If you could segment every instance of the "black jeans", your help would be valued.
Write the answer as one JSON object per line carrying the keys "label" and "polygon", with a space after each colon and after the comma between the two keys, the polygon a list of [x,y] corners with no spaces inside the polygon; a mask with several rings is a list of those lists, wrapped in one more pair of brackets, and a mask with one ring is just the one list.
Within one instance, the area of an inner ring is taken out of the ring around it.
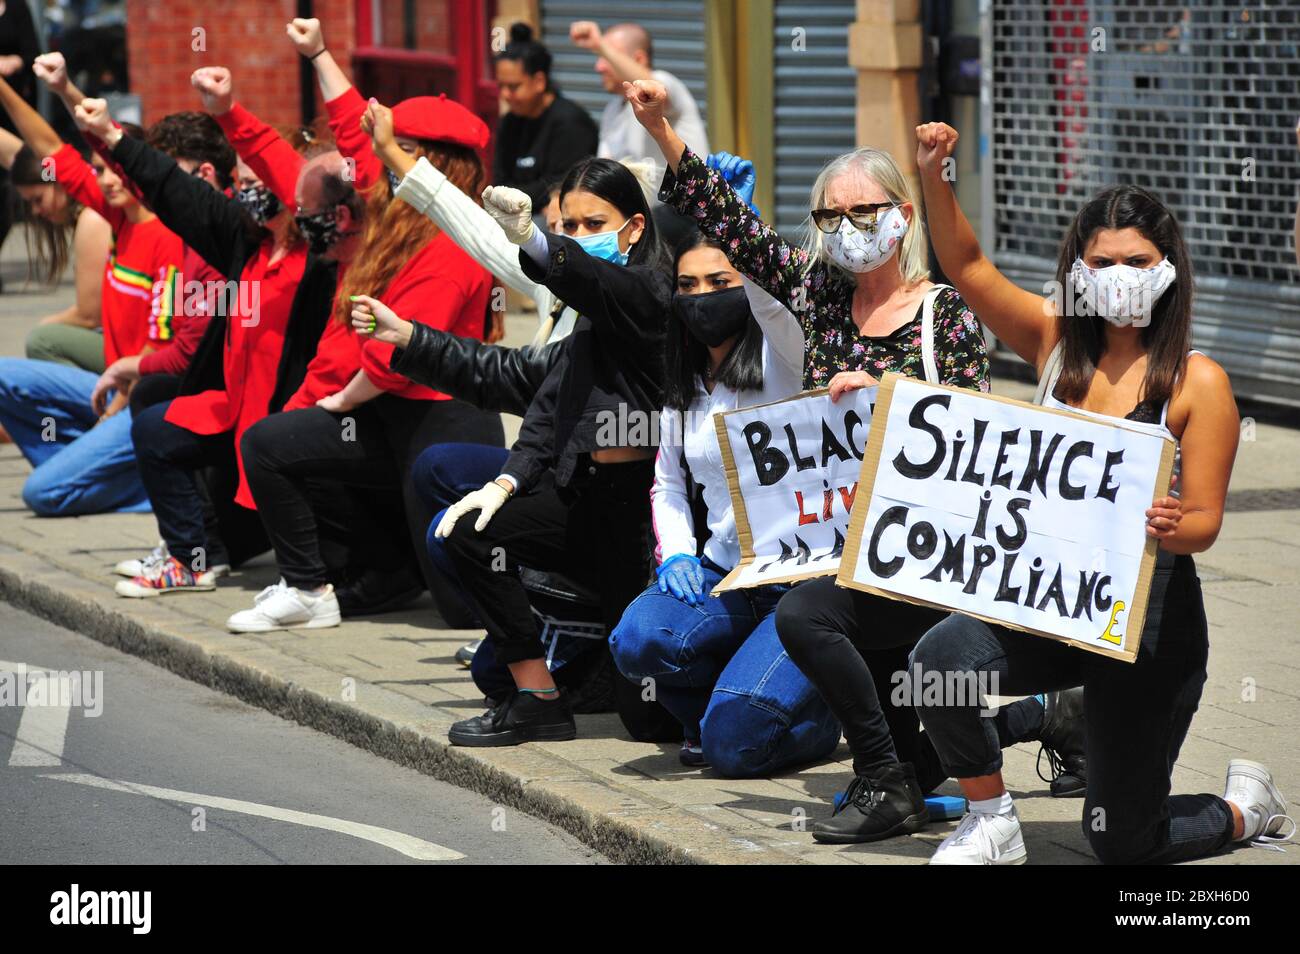
{"label": "black jeans", "polygon": [[471,604],[483,622],[497,659],[504,664],[545,656],[527,594],[519,578],[519,567],[558,571],[594,588],[601,596],[603,622],[611,632],[627,607],[644,588],[651,575],[649,490],[653,481],[653,459],[602,466],[581,458],[570,486],[557,487],[550,472],[535,486],[506,501],[482,532],[474,530],[476,512],[460,518],[446,544]]}
{"label": "black jeans", "polygon": [[[503,665],[544,656],[538,625],[519,575],[520,565],[537,570],[560,572],[600,593],[602,622],[611,633],[629,604],[642,592],[652,575],[649,492],[654,475],[654,460],[600,466],[580,457],[571,483],[557,488],[550,472],[536,486],[506,501],[482,532],[474,531],[475,513],[460,518],[445,545],[463,584],[466,597],[484,625],[496,660]],[[682,726],[657,702],[642,700],[640,686],[614,674],[615,703],[622,723],[636,741],[681,742]]]}
{"label": "black jeans", "polygon": [[[911,658],[925,672],[996,674],[998,694],[1035,693],[1080,684],[1084,685],[1088,782],[1082,826],[1095,854],[1105,864],[1169,863],[1208,855],[1231,841],[1234,818],[1225,800],[1210,794],[1171,796],[1171,773],[1197,707],[1206,676],[1208,632],[1199,582],[1191,556],[1174,556],[1160,550],[1136,662],[1130,664],[954,613],[922,637]],[[983,776],[999,771],[1003,761],[993,730],[973,706],[948,704],[922,706],[920,717],[946,769],[956,778]]]}
{"label": "black jeans", "polygon": [[[824,577],[796,585],[778,604],[776,622],[779,637],[789,656],[816,687],[841,724],[857,774],[874,774],[897,761],[913,763],[923,790],[929,791],[947,777],[927,736],[919,732],[919,718],[901,677],[906,673],[909,652],[922,635],[949,613],[835,585],[834,577]],[[1035,740],[1042,723],[1043,707],[1035,698],[1000,707],[991,719],[1001,745]]]}
{"label": "black jeans", "polygon": [[459,401],[421,401],[384,395],[341,415],[313,407],[268,416],[244,432],[242,443],[245,472],[284,580],[293,587],[314,588],[330,580],[329,566],[322,555],[318,509],[312,506],[311,481],[323,479],[364,491],[351,496],[353,564],[389,572],[417,560],[426,582],[432,576],[423,542],[432,515],[414,486],[410,467],[424,447],[441,442],[503,443],[503,433],[499,415],[488,414]]}
{"label": "black jeans", "polygon": [[[197,473],[201,468],[225,464],[233,459],[232,434],[199,435],[166,421],[165,417],[170,401],[143,408],[133,416],[131,434],[138,466],[162,537],[172,555],[190,567],[226,562],[210,550],[206,522],[204,493],[198,482]],[[202,554],[202,564],[195,563]]]}

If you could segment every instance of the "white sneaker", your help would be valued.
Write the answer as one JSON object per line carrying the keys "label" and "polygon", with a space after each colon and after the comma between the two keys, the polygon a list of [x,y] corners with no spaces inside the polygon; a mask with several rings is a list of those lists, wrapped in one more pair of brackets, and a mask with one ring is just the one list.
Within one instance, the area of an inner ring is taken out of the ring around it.
{"label": "white sneaker", "polygon": [[[1268,769],[1260,763],[1248,760],[1238,759],[1229,761],[1224,799],[1235,804],[1241,810],[1244,820],[1244,841],[1267,846],[1291,840],[1296,831],[1296,822],[1287,815],[1287,802],[1275,785]],[[1289,831],[1284,835],[1280,833],[1289,823]]]}
{"label": "white sneaker", "polygon": [[[118,562],[112,570],[115,574],[129,578],[133,578],[147,575],[148,568],[162,563],[169,554],[165,542],[161,541],[146,557],[139,559],[129,559]],[[227,576],[232,572],[229,564],[217,564],[203,572],[196,574],[196,581],[202,585],[214,584],[219,578]]]}
{"label": "white sneaker", "polygon": [[322,628],[338,626],[341,620],[338,602],[332,586],[327,584],[324,592],[317,597],[288,586],[282,578],[277,584],[266,588],[256,597],[254,607],[234,614],[227,620],[227,628],[233,632],[249,633],[302,628]]}
{"label": "white sneaker", "polygon": [[972,812],[965,814],[956,830],[944,840],[929,861],[930,865],[1023,865],[1027,857],[1018,817],[1013,808],[1010,815],[996,815]]}

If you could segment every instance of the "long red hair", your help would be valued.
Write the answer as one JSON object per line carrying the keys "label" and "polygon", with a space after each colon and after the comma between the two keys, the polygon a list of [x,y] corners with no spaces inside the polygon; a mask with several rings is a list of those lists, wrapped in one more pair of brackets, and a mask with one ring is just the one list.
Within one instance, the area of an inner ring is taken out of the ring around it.
{"label": "long red hair", "polygon": [[[426,216],[404,201],[396,200],[390,193],[386,176],[370,188],[366,195],[365,226],[360,247],[341,280],[334,319],[347,323],[350,319],[351,308],[350,295],[361,294],[382,298],[394,276],[406,262],[438,234],[437,226]],[[478,154],[470,148],[454,144],[420,140],[415,154],[424,156],[446,175],[451,184],[479,203],[485,174]]]}

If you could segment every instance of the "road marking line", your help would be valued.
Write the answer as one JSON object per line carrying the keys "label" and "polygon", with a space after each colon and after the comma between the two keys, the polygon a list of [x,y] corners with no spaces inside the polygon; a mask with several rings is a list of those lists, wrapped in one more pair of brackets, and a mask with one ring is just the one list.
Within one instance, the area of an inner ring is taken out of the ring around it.
{"label": "road marking line", "polygon": [[[45,767],[61,765],[67,730],[72,708],[66,705],[46,705],[42,706],[24,706],[8,763],[10,767]],[[46,680],[48,689],[49,679],[44,676],[33,676],[36,681]]]}
{"label": "road marking line", "polygon": [[[8,767],[48,767],[61,765],[71,711],[70,706],[58,705],[31,706],[23,705],[18,729],[8,762]],[[58,694],[58,683],[50,680],[50,670],[26,664],[0,660],[0,672],[13,673],[22,683],[24,700],[30,678],[33,688],[39,688],[42,697],[47,699]]]}
{"label": "road marking line", "polygon": [[322,815],[302,812],[244,801],[112,780],[84,774],[51,774],[40,777],[115,791],[144,795],[155,798],[251,815],[341,833],[382,845],[413,859],[431,861],[450,861],[462,859],[464,855],[451,849],[398,832],[376,826],[357,823]]}

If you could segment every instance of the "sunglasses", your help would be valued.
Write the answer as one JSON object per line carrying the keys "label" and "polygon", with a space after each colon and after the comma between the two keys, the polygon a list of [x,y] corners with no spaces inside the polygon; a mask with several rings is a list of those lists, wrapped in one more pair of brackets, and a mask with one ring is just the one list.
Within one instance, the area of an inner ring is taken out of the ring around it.
{"label": "sunglasses", "polygon": [[819,230],[827,234],[833,234],[839,230],[842,221],[846,216],[854,227],[861,231],[865,231],[875,228],[878,215],[882,211],[897,207],[896,203],[887,202],[856,206],[847,212],[831,209],[815,209],[809,215]]}

